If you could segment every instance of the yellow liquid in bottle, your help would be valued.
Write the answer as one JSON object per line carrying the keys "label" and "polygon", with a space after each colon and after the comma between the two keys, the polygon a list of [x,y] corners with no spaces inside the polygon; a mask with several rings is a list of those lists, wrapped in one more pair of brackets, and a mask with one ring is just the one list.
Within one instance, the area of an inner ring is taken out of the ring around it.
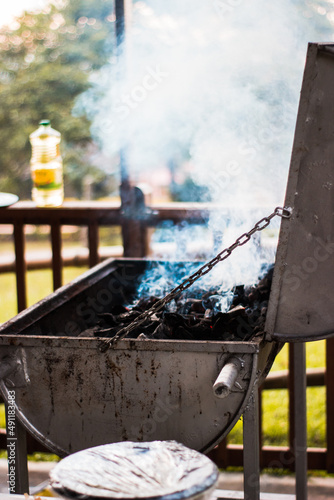
{"label": "yellow liquid in bottle", "polygon": [[60,137],[60,133],[52,129],[47,122],[32,134],[30,136],[32,147],[32,155],[30,164],[32,181],[33,181],[32,198],[38,207],[53,207],[60,206],[63,202],[64,197],[63,178],[63,167],[62,160],[59,149]]}
{"label": "yellow liquid in bottle", "polygon": [[36,205],[40,207],[45,207],[60,206],[63,202],[64,197],[63,182],[63,167],[61,161],[54,160],[46,163],[42,163],[38,162],[31,164],[31,174],[33,182],[32,197],[33,201],[35,201]]}

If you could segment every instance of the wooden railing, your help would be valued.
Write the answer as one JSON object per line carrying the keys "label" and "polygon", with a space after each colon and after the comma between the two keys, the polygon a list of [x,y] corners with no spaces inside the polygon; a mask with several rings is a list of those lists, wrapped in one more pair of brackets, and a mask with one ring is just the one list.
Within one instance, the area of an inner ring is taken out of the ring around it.
{"label": "wooden railing", "polygon": [[15,257],[18,311],[25,309],[27,304],[26,283],[26,273],[27,267],[25,251],[25,239],[24,228],[25,224],[42,225],[49,225],[52,251],[52,258],[51,265],[53,277],[53,288],[56,289],[62,285],[62,267],[63,269],[61,227],[67,225],[88,227],[88,248],[89,252],[88,263],[90,268],[99,262],[99,226],[121,226],[126,229],[126,238],[123,238],[123,256],[128,257],[144,257],[147,253],[148,227],[153,227],[165,220],[170,220],[175,223],[179,223],[185,220],[195,223],[204,223],[209,215],[209,209],[196,204],[177,204],[161,206],[156,206],[152,209],[140,207],[141,213],[122,213],[119,203],[101,202],[65,202],[61,208],[36,208],[33,202],[20,202],[15,205],[4,209],[0,209],[0,224],[9,224],[13,226]]}
{"label": "wooden railing", "polygon": [[[0,224],[13,225],[17,301],[18,312],[27,307],[27,290],[26,286],[27,258],[25,247],[25,225],[49,225],[52,253],[50,265],[53,276],[53,288],[55,289],[62,285],[62,270],[64,263],[62,255],[62,235],[61,228],[66,225],[88,227],[88,265],[92,267],[99,262],[99,226],[121,226],[123,237],[123,255],[127,257],[145,257],[149,248],[149,229],[158,225],[163,221],[172,221],[176,224],[186,221],[190,223],[205,224],[212,210],[224,212],[224,208],[200,204],[178,203],[150,206],[141,205],[134,213],[123,211],[118,203],[102,202],[66,202],[60,208],[36,208],[32,202],[20,202],[10,207],[0,209]],[[326,470],[334,473],[334,340],[327,340],[326,367],[324,379],[326,389],[327,407],[326,419],[327,423],[327,449],[308,449],[308,468]],[[294,470],[294,443],[293,408],[294,400],[293,369],[293,345],[289,345],[289,371],[287,377],[287,385],[289,393],[289,447],[275,447],[261,446],[261,467],[277,467]],[[242,466],[242,446],[228,444],[226,440],[209,454],[220,467],[235,466]],[[28,445],[28,452],[43,450],[42,445],[29,438]],[[0,433],[0,448],[6,448],[4,433]],[[270,377],[260,391],[260,404],[262,391],[271,387]],[[314,384],[323,383],[323,373],[319,380]],[[260,418],[260,431],[263,416]],[[279,382],[275,387],[281,387]]]}

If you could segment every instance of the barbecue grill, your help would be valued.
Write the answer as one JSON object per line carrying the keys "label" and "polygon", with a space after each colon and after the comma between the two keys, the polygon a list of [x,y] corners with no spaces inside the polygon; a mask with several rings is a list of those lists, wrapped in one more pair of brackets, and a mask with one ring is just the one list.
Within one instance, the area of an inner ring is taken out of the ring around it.
{"label": "barbecue grill", "polygon": [[[113,303],[121,303],[134,292],[136,284],[148,263],[142,260],[120,259],[105,262],[58,291],[5,326],[7,332],[14,327],[19,335],[2,335],[1,354],[8,367],[8,374],[2,382],[3,395],[8,398],[8,391],[15,387],[19,417],[32,434],[50,449],[61,456],[96,445],[125,440],[149,440],[174,438],[188,446],[201,451],[208,451],[218,443],[239,418],[248,399],[258,375],[259,365],[262,373],[276,352],[277,344],[261,343],[260,339],[249,342],[232,342],[151,340],[123,339],[105,353],[99,353],[99,339],[67,337],[71,333],[85,329],[87,319],[94,323],[94,303],[99,310],[107,310],[112,296]],[[221,369],[233,359],[239,360],[238,374],[228,398],[217,397],[211,389]]]}
{"label": "barbecue grill", "polygon": [[[99,339],[75,337],[87,325],[87,321],[99,312],[106,311],[110,302],[122,304],[125,298],[132,295],[147,265],[147,261],[131,259],[110,260],[99,265],[0,327],[1,360],[0,371],[2,395],[8,401],[10,389],[15,388],[17,416],[24,426],[47,447],[61,456],[97,445],[124,440],[145,441],[173,439],[201,452],[207,452],[222,440],[243,413],[258,382],[266,376],[283,342],[315,340],[332,335],[334,302],[332,287],[334,268],[331,257],[334,252],[333,201],[334,175],[334,97],[332,89],[334,78],[334,44],[309,44],[286,196],[285,205],[291,209],[291,217],[282,220],[265,330],[263,337],[244,342],[123,339],[104,353],[99,352]],[[219,374],[223,377],[212,389]]]}

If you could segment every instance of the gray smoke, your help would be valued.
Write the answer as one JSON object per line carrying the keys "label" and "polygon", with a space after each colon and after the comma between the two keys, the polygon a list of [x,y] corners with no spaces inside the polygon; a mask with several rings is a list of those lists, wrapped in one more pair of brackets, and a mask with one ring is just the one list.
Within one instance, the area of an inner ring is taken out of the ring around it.
{"label": "gray smoke", "polygon": [[[327,41],[333,38],[333,2],[323,2],[321,7],[308,1],[278,0],[269,2],[265,0],[168,0],[137,1],[133,6],[132,25],[127,34],[127,42],[120,60],[115,58],[92,78],[93,87],[79,102],[93,121],[92,131],[108,156],[116,155],[121,148],[127,148],[130,174],[135,181],[138,172],[154,172],[169,161],[176,161],[181,170],[184,164],[195,182],[209,189],[212,201],[226,206],[227,213],[222,217],[215,214],[210,221],[210,228],[217,233],[224,231],[223,245],[230,244],[234,237],[249,229],[256,219],[270,213],[275,206],[283,203],[307,45],[309,41]],[[256,245],[247,245],[223,273],[226,280],[228,274],[233,274],[233,281],[257,275],[259,267],[264,261],[273,259],[272,252],[266,255],[261,254]],[[249,259],[258,264],[250,266]]]}

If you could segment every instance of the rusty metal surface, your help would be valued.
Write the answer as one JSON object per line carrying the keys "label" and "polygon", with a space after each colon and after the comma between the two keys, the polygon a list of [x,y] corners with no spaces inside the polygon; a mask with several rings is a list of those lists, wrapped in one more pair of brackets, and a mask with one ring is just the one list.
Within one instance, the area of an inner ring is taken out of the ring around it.
{"label": "rusty metal surface", "polygon": [[[0,364],[4,366],[1,388],[4,398],[11,387],[15,387],[19,418],[29,431],[50,449],[61,455],[96,445],[128,439],[146,441],[158,439],[173,439],[200,451],[208,451],[220,441],[234,425],[244,410],[253,387],[271,359],[272,345],[268,343],[260,344],[260,340],[249,342],[219,342],[148,340],[122,340],[116,348],[103,354],[98,349],[99,339],[74,337],[95,320],[97,311],[106,310],[111,302],[124,302],[125,297],[135,289],[138,277],[148,264],[140,259],[111,260],[99,265],[0,327]],[[240,359],[241,369],[227,399],[215,397],[212,387],[223,366],[232,357]]]}
{"label": "rusty metal surface", "polygon": [[334,331],[334,295],[333,291],[334,273],[333,259],[334,247],[334,101],[333,83],[334,79],[334,69],[333,44],[309,44],[290,168],[285,204],[293,209],[291,220],[282,220],[281,229],[266,325],[269,337],[284,341],[307,341],[332,336]]}
{"label": "rusty metal surface", "polygon": [[[0,338],[2,363],[9,359],[16,360],[11,371],[7,369],[1,382],[2,395],[7,399],[8,391],[15,387],[16,402],[20,419],[30,432],[52,450],[61,455],[100,444],[126,440],[148,441],[158,439],[174,439],[194,449],[206,451],[212,448],[233,426],[241,414],[257,377],[257,358],[258,344],[252,343],[124,340],[114,349],[104,354],[98,353],[98,340],[55,337],[3,336]],[[212,386],[223,365],[232,354],[242,360],[242,368],[228,398],[222,400],[214,396]],[[17,366],[17,359],[23,358],[24,362]]]}

